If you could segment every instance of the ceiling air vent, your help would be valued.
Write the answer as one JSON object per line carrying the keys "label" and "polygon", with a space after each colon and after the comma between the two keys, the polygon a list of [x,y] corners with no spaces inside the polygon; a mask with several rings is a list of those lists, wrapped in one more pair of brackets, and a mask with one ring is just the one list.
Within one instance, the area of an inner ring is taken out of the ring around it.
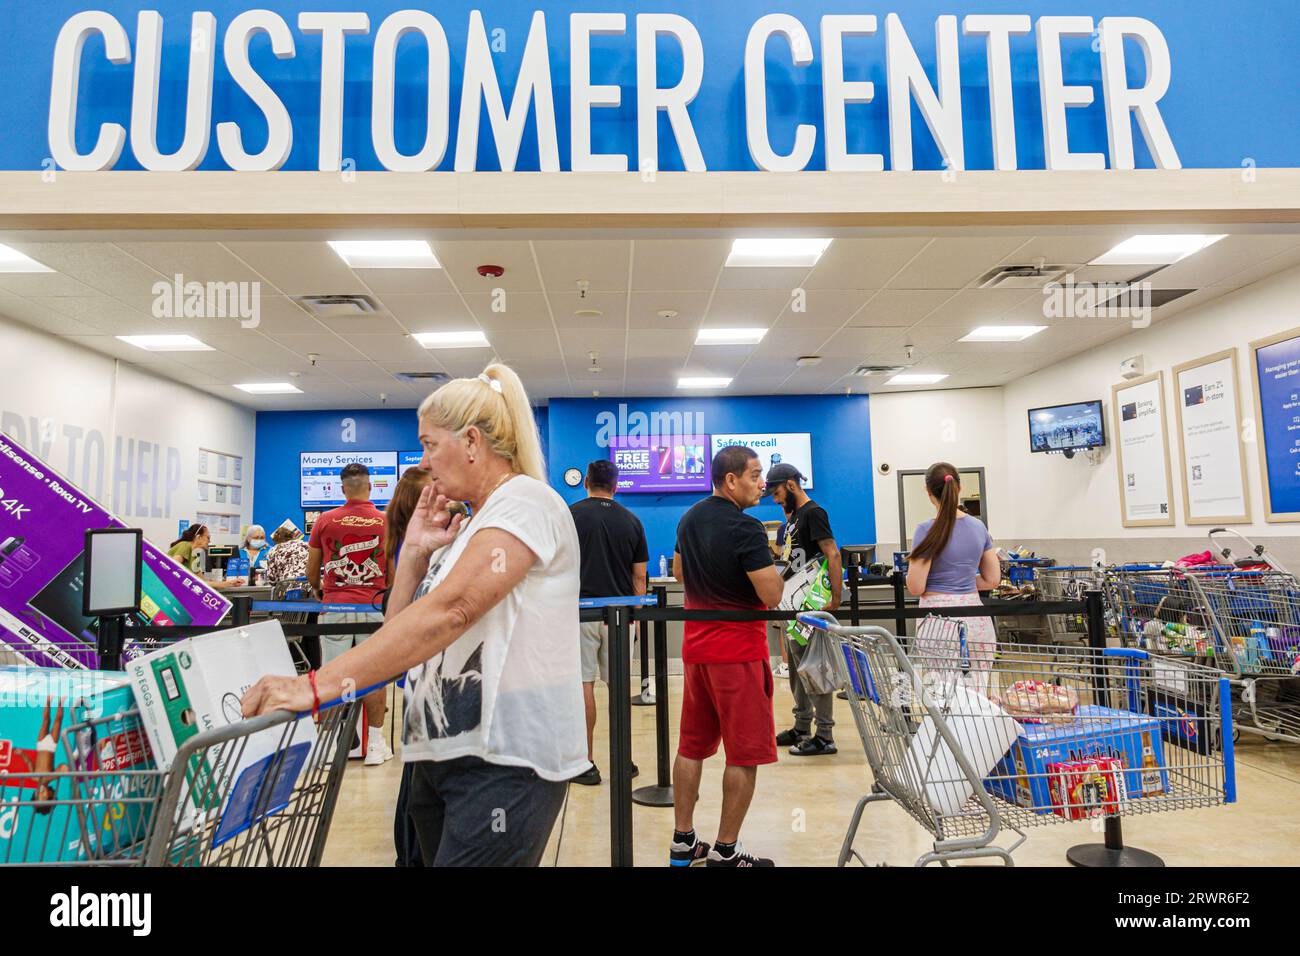
{"label": "ceiling air vent", "polygon": [[412,371],[408,372],[394,372],[394,377],[399,380],[405,382],[435,383],[439,384],[450,381],[450,376],[444,372],[430,371]]}
{"label": "ceiling air vent", "polygon": [[1199,290],[1189,289],[1152,289],[1145,283],[1139,283],[1098,304],[1098,311],[1134,310],[1146,308],[1154,310]]}
{"label": "ceiling air vent", "polygon": [[1030,264],[1010,265],[999,266],[982,275],[977,282],[977,287],[983,289],[1042,289],[1047,283],[1060,281],[1073,266],[1047,264],[1043,259]]}
{"label": "ceiling air vent", "polygon": [[853,370],[852,375],[860,377],[867,377],[873,375],[895,374],[903,371],[905,367],[892,365],[861,365]]}
{"label": "ceiling air vent", "polygon": [[381,311],[374,297],[362,294],[310,294],[292,298],[317,318],[330,318],[339,319],[372,315]]}

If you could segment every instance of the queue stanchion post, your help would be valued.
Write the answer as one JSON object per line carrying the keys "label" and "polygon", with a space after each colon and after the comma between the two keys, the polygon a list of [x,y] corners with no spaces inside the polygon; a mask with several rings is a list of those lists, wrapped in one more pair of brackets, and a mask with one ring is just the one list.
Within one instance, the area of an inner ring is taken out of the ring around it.
{"label": "queue stanchion post", "polygon": [[247,626],[250,622],[252,601],[249,595],[241,595],[233,598],[230,612],[232,626],[239,627]]}
{"label": "queue stanchion post", "polygon": [[651,690],[651,686],[649,674],[649,663],[650,651],[647,639],[647,622],[642,620],[635,622],[637,630],[640,654],[640,688],[637,694],[631,697],[631,705],[636,706],[653,706],[656,702],[655,694]]}
{"label": "queue stanchion post", "polygon": [[[671,777],[671,760],[669,734],[667,621],[657,618],[653,623],[654,643],[656,742],[656,784],[639,787],[632,794],[633,801],[640,805],[656,807],[672,807],[674,798]],[[656,607],[663,608],[667,607],[667,592],[663,586],[655,587]]]}
{"label": "queue stanchion post", "polygon": [[628,607],[612,605],[606,608],[606,622],[608,627],[609,669],[609,697],[611,844],[611,866],[628,867],[633,865],[632,805],[631,792],[631,736],[629,626]]}
{"label": "queue stanchion post", "polygon": [[904,615],[905,605],[905,575],[895,568],[891,576],[891,583],[893,588],[894,598],[896,635],[900,643],[904,648],[908,648],[907,639],[907,623]]}
{"label": "queue stanchion post", "polygon": [[860,627],[859,582],[860,584],[859,566],[855,564],[850,564],[847,570],[849,592],[850,620],[853,627]]}
{"label": "queue stanchion post", "polygon": [[[1121,818],[1115,814],[1104,817],[1104,842],[1099,844],[1095,843],[1074,845],[1067,852],[1067,860],[1075,866],[1088,868],[1135,867],[1159,868],[1165,865],[1161,857],[1142,849],[1126,846],[1123,840]],[[1085,591],[1086,621],[1089,647],[1099,656],[1106,646],[1103,593],[1096,589]],[[1099,662],[1093,674],[1093,685],[1099,694],[1105,691],[1106,677]]]}

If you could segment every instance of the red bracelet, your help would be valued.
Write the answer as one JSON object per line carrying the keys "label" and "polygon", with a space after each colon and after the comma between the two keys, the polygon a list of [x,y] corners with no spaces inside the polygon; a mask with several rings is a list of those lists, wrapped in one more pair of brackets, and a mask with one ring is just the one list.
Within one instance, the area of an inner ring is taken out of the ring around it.
{"label": "red bracelet", "polygon": [[312,714],[313,720],[318,721],[320,706],[320,701],[315,670],[310,670],[308,675],[313,694]]}

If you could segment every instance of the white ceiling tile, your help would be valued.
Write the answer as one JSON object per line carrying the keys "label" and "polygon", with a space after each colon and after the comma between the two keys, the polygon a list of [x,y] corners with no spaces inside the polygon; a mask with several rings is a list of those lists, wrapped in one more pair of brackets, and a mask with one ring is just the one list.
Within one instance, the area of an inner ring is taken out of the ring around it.
{"label": "white ceiling tile", "polygon": [[[19,242],[11,245],[61,273],[101,293],[120,297],[150,290],[155,283],[173,278],[163,275],[109,243],[28,243]],[[49,292],[49,296],[68,294],[63,292]]]}
{"label": "white ceiling tile", "polygon": [[302,357],[314,353],[325,359],[342,360],[354,360],[361,359],[362,355],[342,338],[332,334],[309,335],[290,333],[268,333],[268,337]]}
{"label": "white ceiling tile", "polygon": [[539,292],[508,292],[500,296],[489,293],[470,294],[465,296],[474,317],[482,328],[489,330],[546,330],[554,327],[546,296]]}
{"label": "white ceiling tile", "polygon": [[30,325],[55,335],[93,335],[100,331],[93,326],[88,325],[66,315],[51,306],[56,300],[31,300],[6,293],[0,292],[0,316]]}
{"label": "white ceiling tile", "polygon": [[633,329],[628,334],[626,350],[629,356],[637,359],[654,358],[666,358],[684,360],[691,351],[694,340],[694,333],[676,329]]}
{"label": "white ceiling tile", "polygon": [[953,292],[937,291],[906,291],[886,290],[878,293],[851,319],[850,327],[870,327],[874,326],[897,327],[912,326],[952,297]]}
{"label": "white ceiling tile", "polygon": [[1033,302],[1041,309],[1043,298],[1042,293],[1029,290],[994,290],[973,289],[961,291],[922,320],[921,326],[956,326],[968,329],[987,324],[1013,324],[1005,319],[1007,313],[1026,302]]}
{"label": "white ceiling tile", "polygon": [[790,300],[790,290],[729,290],[720,289],[715,293],[704,324],[752,325],[770,328]]}
{"label": "white ceiling tile", "polygon": [[229,250],[283,294],[290,296],[318,294],[366,293],[366,287],[326,242],[290,242],[240,241],[225,244]]}
{"label": "white ceiling tile", "polygon": [[427,351],[412,338],[403,334],[350,334],[348,337],[351,344],[358,348],[366,357],[379,362],[408,361],[418,361],[427,357]]}
{"label": "white ceiling tile", "polygon": [[600,240],[535,240],[534,246],[545,289],[551,293],[566,293],[575,291],[579,280],[587,281],[592,292],[627,290],[631,241],[622,239]]}
{"label": "white ceiling tile", "polygon": [[389,293],[381,297],[382,305],[394,319],[410,331],[426,331],[472,329],[476,327],[476,321],[458,294],[413,294]]}
{"label": "white ceiling tile", "polygon": [[808,267],[789,268],[745,267],[729,267],[722,270],[718,283],[718,290],[727,289],[738,290],[749,289],[789,291],[803,286],[810,271]]}
{"label": "white ceiling tile", "polygon": [[[582,298],[575,292],[549,292],[548,296],[555,319],[555,324],[560,328],[592,328],[625,330],[627,326],[627,296],[625,292],[610,293],[592,291]],[[574,315],[578,310],[597,310],[602,313],[599,317]]]}
{"label": "white ceiling tile", "polygon": [[[182,275],[182,282],[256,282],[261,280],[261,276],[219,242],[149,242],[115,242],[116,249],[140,262],[160,275],[162,279],[173,283],[177,274]],[[271,290],[263,290],[263,294],[268,294]]]}
{"label": "white ceiling tile", "polygon": [[408,269],[353,269],[354,274],[374,293],[382,297],[385,293],[406,294],[452,294],[455,290],[443,269]]}
{"label": "white ceiling tile", "polygon": [[67,296],[94,297],[99,291],[72,277],[55,272],[49,273],[0,273],[0,290],[29,298],[58,297]]}
{"label": "white ceiling tile", "polygon": [[896,274],[886,286],[890,289],[961,289],[1025,243],[1025,237],[984,236],[980,237],[940,237],[935,239],[905,267]]}
{"label": "white ceiling tile", "polygon": [[[386,315],[368,315],[355,317],[335,318],[322,317],[319,321],[327,328],[346,336],[368,334],[401,334],[407,332],[409,327]],[[426,330],[421,327],[410,329],[414,331]],[[418,326],[422,323],[411,323]]]}
{"label": "white ceiling tile", "polygon": [[884,288],[891,278],[925,247],[929,240],[925,238],[903,238],[835,239],[803,285],[809,289],[875,290]]}
{"label": "white ceiling tile", "polygon": [[[441,242],[435,241],[432,245],[449,278],[462,294],[490,293],[494,288],[503,288],[511,292],[542,292],[530,244],[525,241],[451,241]],[[477,271],[479,265],[499,265],[506,270],[502,277],[481,277]]]}
{"label": "white ceiling tile", "polygon": [[712,291],[730,250],[732,239],[697,239],[683,238],[655,240],[637,239],[634,244],[632,288],[637,291],[679,290]]}
{"label": "white ceiling tile", "polygon": [[[630,304],[630,324],[631,328],[682,329],[697,329],[703,322],[712,293],[700,291],[671,291],[667,292],[632,292]],[[679,313],[675,316],[663,317],[657,314],[665,309]]]}
{"label": "white ceiling tile", "polygon": [[554,330],[511,330],[489,333],[489,338],[498,355],[506,362],[550,360],[558,362],[560,357],[559,344]]}
{"label": "white ceiling tile", "polygon": [[1156,289],[1198,289],[1204,286],[1231,282],[1238,273],[1259,268],[1272,258],[1295,250],[1300,243],[1294,235],[1230,235],[1213,245],[1162,269],[1148,280]]}
{"label": "white ceiling tile", "polygon": [[809,289],[802,295],[793,297],[777,323],[782,327],[835,329],[850,321],[876,293],[868,290],[817,290]]}

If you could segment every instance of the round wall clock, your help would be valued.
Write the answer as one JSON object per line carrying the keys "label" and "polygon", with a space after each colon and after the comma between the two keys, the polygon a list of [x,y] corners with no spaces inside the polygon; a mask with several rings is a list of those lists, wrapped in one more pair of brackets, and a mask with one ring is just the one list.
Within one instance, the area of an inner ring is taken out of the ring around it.
{"label": "round wall clock", "polygon": [[565,471],[563,478],[566,484],[570,487],[577,487],[583,483],[583,474],[578,468],[570,468]]}

